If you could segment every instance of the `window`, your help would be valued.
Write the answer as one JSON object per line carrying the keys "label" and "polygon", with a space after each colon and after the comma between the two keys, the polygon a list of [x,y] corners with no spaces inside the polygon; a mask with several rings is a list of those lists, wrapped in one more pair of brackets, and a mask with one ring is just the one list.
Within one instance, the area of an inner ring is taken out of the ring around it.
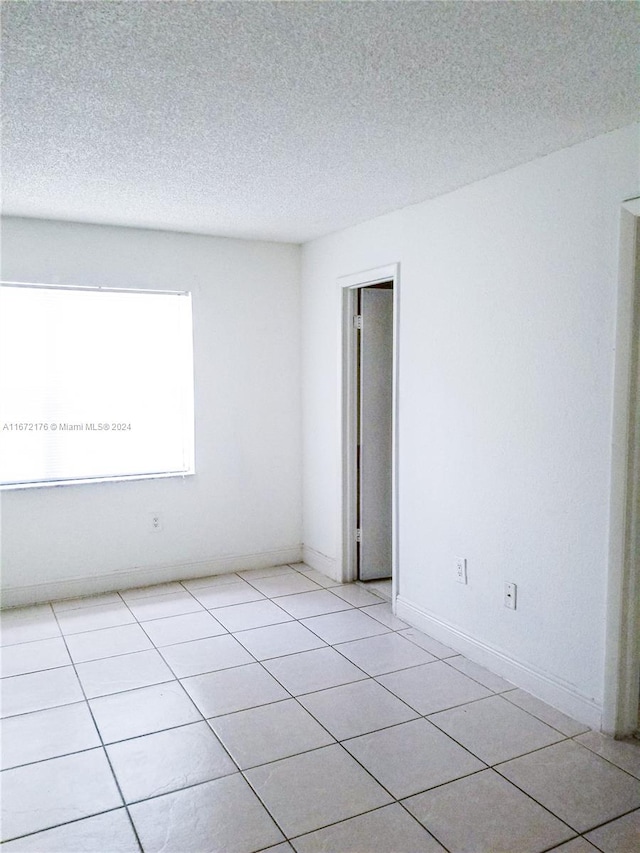
{"label": "window", "polygon": [[179,292],[79,288],[9,283],[0,287],[0,487],[5,488],[191,474],[194,470],[193,356],[191,294]]}

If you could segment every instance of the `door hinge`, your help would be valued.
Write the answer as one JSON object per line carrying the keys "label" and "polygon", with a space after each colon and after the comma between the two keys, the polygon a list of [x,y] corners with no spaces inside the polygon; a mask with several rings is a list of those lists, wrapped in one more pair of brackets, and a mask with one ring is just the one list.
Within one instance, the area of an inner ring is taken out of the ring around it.
{"label": "door hinge", "polygon": [[363,319],[362,315],[355,315],[353,318],[353,324],[355,329],[361,330],[363,327]]}
{"label": "door hinge", "polygon": [[361,541],[361,529],[356,529],[356,533],[355,538],[356,543],[360,543]]}

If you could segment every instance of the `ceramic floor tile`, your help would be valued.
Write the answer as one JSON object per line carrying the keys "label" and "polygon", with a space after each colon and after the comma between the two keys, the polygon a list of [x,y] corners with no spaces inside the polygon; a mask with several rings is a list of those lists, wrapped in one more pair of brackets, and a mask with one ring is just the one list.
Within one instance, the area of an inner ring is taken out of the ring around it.
{"label": "ceramic floor tile", "polygon": [[183,680],[183,685],[201,712],[206,717],[214,717],[289,698],[289,695],[259,663],[192,677]]}
{"label": "ceramic floor tile", "polygon": [[224,585],[231,583],[237,583],[241,580],[238,574],[234,573],[226,573],[191,579],[181,581],[181,585],[189,591],[210,587]]}
{"label": "ceramic floor tile", "polygon": [[237,769],[207,724],[204,721],[151,734],[107,746],[109,758],[126,802],[130,803],[235,773]]}
{"label": "ceramic floor tile", "polygon": [[68,635],[77,634],[94,630],[111,628],[134,623],[135,618],[127,606],[121,600],[120,602],[66,610],[57,613],[58,622],[63,634]]}
{"label": "ceramic floor tile", "polygon": [[570,737],[589,731],[589,727],[572,719],[541,700],[520,689],[515,689],[505,694],[504,698],[566,735]]}
{"label": "ceramic floor tile", "polygon": [[77,663],[152,649],[152,644],[140,625],[132,624],[118,627],[110,628],[71,635],[67,637],[67,644],[73,661]]}
{"label": "ceramic floor tile", "polygon": [[586,837],[604,853],[636,853],[640,848],[640,810],[636,810],[589,833]]}
{"label": "ceramic floor tile", "polygon": [[324,588],[331,588],[342,585],[341,583],[325,575],[318,571],[305,566],[304,568],[299,570],[303,576]]}
{"label": "ceramic floor tile", "polygon": [[270,567],[259,569],[252,569],[244,571],[239,571],[237,574],[244,579],[250,581],[253,579],[260,579],[275,576],[289,575],[289,576],[297,574],[289,565],[285,564],[283,565]]}
{"label": "ceramic floor tile", "polygon": [[5,719],[0,730],[1,744],[0,755],[3,769],[43,760],[100,746],[100,739],[88,708],[85,702],[81,702],[13,717]]}
{"label": "ceramic floor tile", "polygon": [[342,742],[344,747],[384,786],[397,798],[406,797],[484,769],[486,764],[476,758],[424,719],[419,719]]}
{"label": "ceramic floor tile", "polygon": [[380,579],[372,581],[361,581],[360,584],[366,587],[368,590],[373,592],[378,595],[386,601],[391,603],[393,588],[393,582],[391,577],[384,579]]}
{"label": "ceramic floor tile", "polygon": [[106,813],[79,820],[54,828],[20,838],[3,845],[3,853],[59,853],[122,853],[133,853],[139,849],[129,818],[124,807]]}
{"label": "ceramic floor tile", "polygon": [[148,597],[156,597],[162,595],[175,593],[184,591],[182,584],[177,581],[141,587],[128,589],[121,592],[120,595],[125,602],[133,602]]}
{"label": "ceramic floor tile", "polygon": [[398,804],[392,804],[296,838],[293,843],[297,853],[365,853],[434,853],[445,853],[444,848],[412,817]]}
{"label": "ceramic floor tile", "polygon": [[494,696],[431,715],[428,719],[489,765],[508,760],[564,739],[563,735],[515,706],[507,702],[501,696]]}
{"label": "ceramic floor tile", "polygon": [[353,737],[415,718],[418,714],[374,681],[370,679],[301,696],[299,700],[322,725],[339,740]]}
{"label": "ceramic floor tile", "polygon": [[316,591],[300,593],[278,598],[278,605],[283,608],[294,617],[299,619],[350,609],[352,605],[336,596],[330,591],[322,589]]}
{"label": "ceramic floor tile", "polygon": [[395,631],[407,628],[408,624],[394,616],[391,606],[388,602],[377,604],[361,608],[362,612],[376,619],[389,628]]}
{"label": "ceramic floor tile", "polygon": [[295,700],[291,699],[212,719],[210,724],[241,770],[331,744],[334,740]]}
{"label": "ceramic floor tile", "polygon": [[264,599],[263,594],[243,580],[239,578],[234,582],[199,588],[191,588],[190,592],[202,605],[209,609],[229,606]]}
{"label": "ceramic floor tile", "polygon": [[352,664],[332,648],[325,647],[319,649],[265,661],[264,665],[289,692],[296,696],[365,679],[367,675]]}
{"label": "ceramic floor tile", "polygon": [[382,598],[368,591],[356,583],[342,585],[331,591],[346,601],[356,607],[363,607],[369,605],[378,605],[384,602]]}
{"label": "ceramic floor tile", "polygon": [[572,741],[565,741],[498,766],[499,772],[571,826],[578,832],[582,833],[640,806],[640,782],[582,746]]}
{"label": "ceramic floor tile", "polygon": [[115,592],[109,592],[74,598],[66,599],[54,602],[50,605],[55,613],[61,613],[65,611],[94,606],[115,604],[119,605],[122,604],[122,599],[119,593]]}
{"label": "ceramic floor tile", "polygon": [[178,592],[135,599],[128,602],[129,608],[138,621],[143,622],[161,618],[193,613],[204,610],[203,605],[189,593],[183,590]]}
{"label": "ceramic floor tile", "polygon": [[90,700],[90,705],[97,725],[105,743],[109,743],[148,734],[165,729],[194,722],[201,720],[201,715],[177,680],[165,683],[114,694]]}
{"label": "ceramic floor tile", "polygon": [[283,836],[246,781],[238,773],[226,777],[131,806],[130,811],[145,853],[240,853],[251,853],[282,841]]}
{"label": "ceramic floor tile", "polygon": [[135,653],[78,664],[76,670],[88,699],[173,680],[175,677],[157,650]]}
{"label": "ceramic floor tile", "polygon": [[409,629],[398,632],[407,639],[423,648],[431,654],[440,659],[444,659],[450,657],[458,655],[459,653],[429,636],[414,628]]}
{"label": "ceramic floor tile", "polygon": [[122,802],[103,749],[101,748],[4,771],[2,775],[2,840],[6,840],[52,827],[56,825],[120,806]]}
{"label": "ceramic floor tile", "polygon": [[235,638],[225,633],[225,635],[163,647],[161,653],[175,674],[181,678],[251,663],[255,660]]}
{"label": "ceramic floor tile", "polygon": [[636,777],[640,779],[640,740],[633,738],[622,741],[608,737],[598,732],[592,731],[575,737],[576,741],[607,760]]}
{"label": "ceramic floor tile", "polygon": [[374,676],[435,661],[434,657],[424,650],[395,633],[388,633],[380,635],[335,646],[336,650],[342,654],[370,675]]}
{"label": "ceramic floor tile", "polygon": [[[325,853],[484,853],[636,853],[640,831],[640,743],[613,741],[566,716],[395,617],[387,600],[359,584],[341,584],[302,564],[205,577],[7,611],[1,617],[4,654],[2,755],[5,809],[4,831],[13,833],[6,852],[57,853],[131,853],[139,849],[92,718],[112,753],[146,852]],[[258,785],[293,840],[288,844],[236,766]],[[89,700],[90,710],[68,656],[55,657],[64,646],[55,616],[59,618]],[[414,817],[393,801],[403,797]],[[85,790],[93,785],[100,789],[96,799]],[[102,801],[115,790],[115,799],[106,807]],[[52,664],[55,668],[12,674]]]}
{"label": "ceramic floor tile", "polygon": [[231,632],[240,631],[291,621],[292,617],[277,605],[266,599],[215,609],[215,616],[226,629]]}
{"label": "ceramic floor tile", "polygon": [[264,660],[305,651],[324,646],[324,642],[297,621],[283,624],[243,631],[237,634],[237,638],[257,660]]}
{"label": "ceramic floor tile", "polygon": [[319,636],[329,644],[337,644],[380,634],[386,633],[390,630],[378,621],[355,609],[304,619],[302,623]]}
{"label": "ceramic floor tile", "polygon": [[226,634],[226,629],[207,611],[203,611],[153,620],[144,623],[144,630],[156,647],[159,647]]}
{"label": "ceramic floor tile", "polygon": [[0,614],[0,637],[2,646],[20,643],[59,637],[61,633],[51,607],[47,604],[28,607],[3,610]]}
{"label": "ceramic floor tile", "polygon": [[250,582],[257,589],[262,593],[270,598],[317,590],[321,587],[296,571],[291,574],[256,579],[252,578]]}
{"label": "ceramic floor tile", "polygon": [[71,666],[25,675],[2,679],[1,692],[2,716],[7,717],[82,701],[84,698],[81,687],[73,667]]}
{"label": "ceramic floor tile", "polygon": [[426,715],[492,695],[490,691],[458,672],[441,661],[436,662],[377,677],[378,681],[422,714]]}
{"label": "ceramic floor tile", "polygon": [[70,665],[71,661],[63,639],[61,637],[35,641],[2,647],[2,674],[3,678],[31,673]]}
{"label": "ceramic floor tile", "polygon": [[474,662],[460,655],[446,659],[448,664],[481,684],[496,693],[500,693],[514,689],[514,685]]}
{"label": "ceramic floor tile", "polygon": [[247,779],[288,837],[311,831],[389,803],[392,798],[338,745],[334,745],[258,767],[246,772]]}
{"label": "ceramic floor tile", "polygon": [[486,770],[412,797],[403,802],[409,811],[452,853],[539,853],[574,836],[572,830],[492,770]]}

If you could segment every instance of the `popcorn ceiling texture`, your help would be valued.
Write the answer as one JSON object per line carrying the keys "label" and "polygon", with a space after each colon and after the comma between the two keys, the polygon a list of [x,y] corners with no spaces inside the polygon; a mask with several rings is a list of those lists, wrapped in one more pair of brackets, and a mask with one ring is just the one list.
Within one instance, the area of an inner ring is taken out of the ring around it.
{"label": "popcorn ceiling texture", "polygon": [[422,200],[637,120],[638,90],[635,52],[640,18],[634,2],[318,2],[44,2],[4,2],[4,213],[9,214],[300,242]]}

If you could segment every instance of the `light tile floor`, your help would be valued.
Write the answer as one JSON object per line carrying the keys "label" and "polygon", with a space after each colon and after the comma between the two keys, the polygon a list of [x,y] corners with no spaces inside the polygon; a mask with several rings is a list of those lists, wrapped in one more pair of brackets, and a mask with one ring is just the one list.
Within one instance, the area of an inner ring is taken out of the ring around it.
{"label": "light tile floor", "polygon": [[254,853],[265,850],[275,853],[497,853],[638,853],[640,849],[640,742],[616,742],[588,729],[398,619],[372,586],[340,585],[301,564],[168,584],[6,611],[2,619],[2,853],[153,853]]}

